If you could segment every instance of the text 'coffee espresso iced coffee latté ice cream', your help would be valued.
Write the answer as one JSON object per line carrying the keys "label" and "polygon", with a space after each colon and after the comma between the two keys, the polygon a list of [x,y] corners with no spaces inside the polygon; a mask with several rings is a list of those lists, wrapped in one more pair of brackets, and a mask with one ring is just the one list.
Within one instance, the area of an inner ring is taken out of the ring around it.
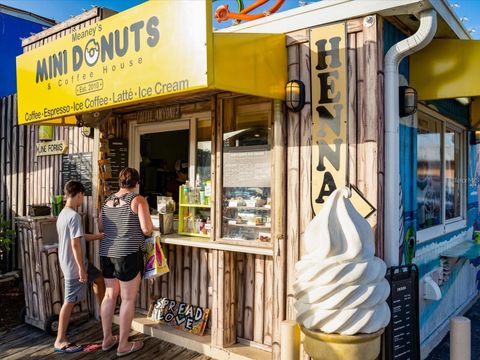
{"label": "text 'coffee espresso iced coffee latt\u00e9 ice cream'", "polygon": [[295,265],[296,279],[294,286],[296,298],[297,321],[308,330],[347,335],[362,333],[373,333],[387,326],[390,319],[390,311],[386,301],[390,291],[390,286],[385,278],[386,264],[380,259],[374,256],[374,239],[373,232],[369,224],[355,209],[347,197],[349,189],[343,188],[332,193],[319,213],[309,224],[305,232],[305,247],[306,255]]}

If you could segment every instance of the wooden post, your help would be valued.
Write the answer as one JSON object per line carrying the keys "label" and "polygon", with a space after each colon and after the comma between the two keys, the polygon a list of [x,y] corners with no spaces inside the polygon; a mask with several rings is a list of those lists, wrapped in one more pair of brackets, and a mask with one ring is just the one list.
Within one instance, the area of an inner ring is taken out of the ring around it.
{"label": "wooden post", "polygon": [[281,321],[285,319],[285,269],[286,251],[285,247],[286,241],[286,203],[285,199],[287,194],[286,187],[287,180],[286,163],[286,121],[283,111],[283,103],[279,100],[274,100],[274,137],[273,162],[274,176],[273,207],[274,228],[273,259],[273,289],[266,290],[266,296],[272,291],[273,299],[273,309],[272,313],[273,319],[272,326],[271,339],[267,339],[267,342],[272,341],[272,353],[273,359],[280,359],[280,327]]}
{"label": "wooden post", "polygon": [[245,262],[245,254],[241,253],[237,253],[236,256],[237,269],[236,274],[236,280],[237,300],[236,298],[237,305],[236,309],[237,335],[238,337],[243,338],[244,336],[244,314],[245,286],[246,288],[245,279],[245,268],[244,270]]}
{"label": "wooden post", "polygon": [[255,258],[255,276],[254,299],[254,318],[253,341],[262,344],[263,342],[263,331],[264,299],[264,280],[265,276],[264,272],[265,264],[264,256],[256,255]]}
{"label": "wooden post", "polygon": [[208,280],[209,276],[208,271],[209,270],[208,265],[208,252],[204,249],[200,249],[199,254],[200,258],[199,293],[199,300],[198,305],[202,307],[208,307],[208,286],[209,288]]}
{"label": "wooden post", "polygon": [[191,275],[191,247],[184,247],[183,252],[183,268],[181,272],[183,276],[183,292],[182,301],[187,303],[191,303],[192,282]]}
{"label": "wooden post", "polygon": [[254,300],[255,278],[255,256],[251,254],[246,254],[245,277],[245,294],[244,317],[244,329],[243,333],[245,339],[249,340],[253,340],[254,316]]}
{"label": "wooden post", "polygon": [[[299,225],[300,219],[299,215],[300,209],[300,181],[299,177],[300,169],[300,113],[288,112],[287,131],[288,135],[287,144],[287,209],[288,213],[286,219],[287,224],[286,251],[286,319],[295,319],[295,310],[293,306],[295,300],[294,296],[293,285],[295,279],[294,264],[298,261],[299,255]],[[300,79],[300,45],[294,37],[287,37],[289,73],[289,80]],[[306,37],[306,31],[301,31],[304,33],[303,42],[309,41]]]}

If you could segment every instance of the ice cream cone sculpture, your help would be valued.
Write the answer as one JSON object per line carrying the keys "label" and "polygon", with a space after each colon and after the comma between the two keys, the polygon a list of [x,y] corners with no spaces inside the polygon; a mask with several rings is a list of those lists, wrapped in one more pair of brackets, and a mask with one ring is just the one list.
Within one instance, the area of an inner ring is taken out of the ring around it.
{"label": "ice cream cone sculpture", "polygon": [[369,223],[357,212],[349,200],[347,187],[333,192],[321,210],[308,226],[305,232],[305,245],[306,255],[295,265],[296,279],[294,286],[296,297],[295,307],[297,311],[297,318],[304,336],[303,340],[305,350],[314,360],[371,360],[377,359],[380,351],[380,337],[390,320],[390,311],[386,301],[390,291],[390,286],[385,278],[386,264],[380,259],[374,256],[374,235]]}

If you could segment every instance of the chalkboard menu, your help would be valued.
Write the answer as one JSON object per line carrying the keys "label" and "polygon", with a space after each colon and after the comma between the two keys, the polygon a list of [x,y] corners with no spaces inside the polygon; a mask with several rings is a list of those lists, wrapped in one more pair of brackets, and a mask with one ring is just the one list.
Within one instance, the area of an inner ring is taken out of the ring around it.
{"label": "chalkboard menu", "polygon": [[92,153],[78,153],[76,154],[68,154],[62,156],[62,190],[66,183],[70,180],[75,180],[81,182],[85,187],[86,191],[85,196],[92,196]]}
{"label": "chalkboard menu", "polygon": [[110,139],[108,142],[109,151],[107,155],[107,159],[110,160],[111,173],[112,177],[111,179],[107,180],[108,188],[109,186],[110,191],[115,192],[119,190],[118,179],[119,174],[122,169],[128,166],[128,144],[127,140],[123,139]]}
{"label": "chalkboard menu", "polygon": [[418,268],[413,264],[403,266],[388,268],[386,277],[390,284],[391,288],[390,296],[387,301],[391,311],[391,320],[385,331],[385,347],[386,359],[393,360],[413,360],[420,359],[419,317],[418,304]]}

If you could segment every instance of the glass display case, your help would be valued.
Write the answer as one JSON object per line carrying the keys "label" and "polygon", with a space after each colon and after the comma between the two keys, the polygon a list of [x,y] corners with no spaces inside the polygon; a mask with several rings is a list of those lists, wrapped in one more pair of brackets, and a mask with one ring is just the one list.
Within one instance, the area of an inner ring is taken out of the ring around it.
{"label": "glass display case", "polygon": [[210,209],[210,201],[211,191],[208,189],[209,181],[207,181],[199,186],[192,187],[188,184],[180,186],[179,194],[180,198],[178,220],[179,218],[178,232],[180,235],[195,236],[209,238],[212,230],[212,225]]}
{"label": "glass display case", "polygon": [[179,197],[178,232],[181,235],[194,236],[210,238],[212,231],[212,219],[210,207],[212,194],[211,177],[211,118],[206,119],[198,119],[196,122],[195,132],[196,136],[195,157],[195,181],[187,181],[184,185],[180,186]]}
{"label": "glass display case", "polygon": [[240,98],[225,102],[224,107],[223,142],[223,160],[222,223],[222,238],[229,240],[249,240],[265,242],[271,242],[271,230],[272,226],[271,209],[271,103],[251,104],[244,104]]}

